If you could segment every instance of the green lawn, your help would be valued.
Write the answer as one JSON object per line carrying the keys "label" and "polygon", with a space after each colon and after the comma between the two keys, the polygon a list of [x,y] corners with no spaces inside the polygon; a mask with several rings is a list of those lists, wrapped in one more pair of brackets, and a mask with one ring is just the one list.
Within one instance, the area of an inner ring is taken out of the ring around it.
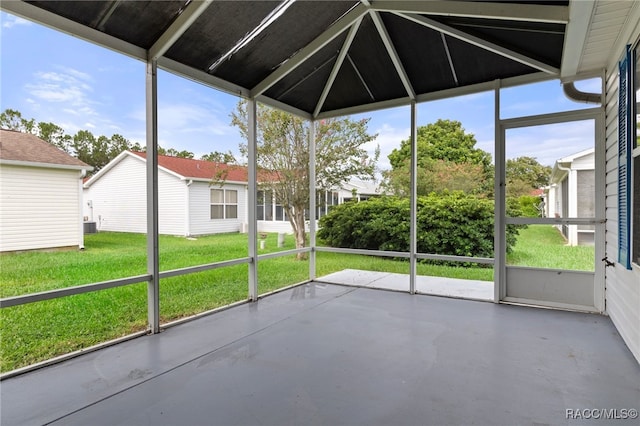
{"label": "green lawn", "polygon": [[594,271],[594,259],[595,255],[593,246],[565,246],[565,240],[558,230],[549,225],[530,225],[525,229],[521,229],[519,237],[512,253],[508,255],[507,263],[511,265],[571,270]]}
{"label": "green lawn", "polygon": [[[0,350],[1,358],[0,371],[7,371],[145,329],[146,325],[146,283],[133,285],[9,308],[0,310]],[[104,232],[85,236],[85,251],[30,252],[0,255],[0,297],[6,297],[137,275],[146,273],[146,235]],[[247,298],[247,264],[160,280],[160,311],[162,323],[208,310]],[[159,244],[161,271],[238,258],[247,257],[247,236],[242,234],[225,234],[191,239],[161,235]],[[552,227],[533,226],[524,230],[515,251],[509,257],[511,263],[531,265],[532,259],[541,257],[553,259],[570,252],[572,264],[589,249],[564,247],[564,241]],[[356,269],[403,273],[409,273],[408,262],[370,256],[317,253],[317,275],[321,276],[345,269]],[[306,280],[308,276],[308,261],[297,261],[293,255],[258,262],[260,294]],[[469,268],[419,264],[417,274],[492,281],[493,268]],[[294,248],[293,236],[287,236],[284,248],[276,248],[276,234],[269,234],[263,253]],[[593,268],[593,247],[587,262]],[[551,246],[555,252],[549,255]]]}

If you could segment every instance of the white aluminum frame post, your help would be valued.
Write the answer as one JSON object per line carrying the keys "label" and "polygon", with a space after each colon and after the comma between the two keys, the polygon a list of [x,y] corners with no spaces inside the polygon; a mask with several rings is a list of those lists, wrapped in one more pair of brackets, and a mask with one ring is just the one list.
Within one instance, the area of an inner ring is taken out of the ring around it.
{"label": "white aluminum frame post", "polygon": [[157,103],[158,99],[157,92],[157,63],[154,59],[146,62],[146,162],[147,184],[147,271],[150,276],[147,287],[148,315],[148,321],[150,332],[154,334],[160,332],[159,289],[159,258],[158,193],[158,161],[157,154],[158,126]]}
{"label": "white aluminum frame post", "polygon": [[248,266],[248,287],[249,297],[251,301],[257,301],[258,297],[258,277],[257,220],[256,212],[257,200],[257,105],[256,100],[252,98],[247,100],[248,134],[248,227],[248,254],[251,260]]}
{"label": "white aluminum frame post", "polygon": [[311,119],[309,126],[309,211],[309,245],[311,249],[309,256],[309,280],[313,281],[316,277],[316,194],[316,149],[315,126],[315,121]]}
{"label": "white aluminum frame post", "polygon": [[410,283],[409,290],[410,294],[416,294],[417,266],[417,188],[417,111],[416,100],[411,102],[411,161],[410,183],[411,187],[410,202],[410,245],[409,249],[410,253]]}
{"label": "white aluminum frame post", "polygon": [[506,217],[506,193],[505,182],[506,178],[505,165],[505,152],[501,129],[500,112],[500,100],[501,80],[494,80],[494,147],[495,157],[494,161],[495,165],[494,172],[494,303],[499,303],[504,297],[506,293],[506,285],[504,276],[504,272],[506,265],[506,229],[504,225]]}

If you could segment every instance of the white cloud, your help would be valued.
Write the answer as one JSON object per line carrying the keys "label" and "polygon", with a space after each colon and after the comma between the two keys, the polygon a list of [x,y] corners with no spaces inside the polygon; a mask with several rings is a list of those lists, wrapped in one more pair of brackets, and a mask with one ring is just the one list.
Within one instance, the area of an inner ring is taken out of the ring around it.
{"label": "white cloud", "polygon": [[172,133],[177,133],[206,132],[215,135],[225,135],[231,132],[231,126],[219,119],[219,117],[208,110],[199,106],[183,104],[173,104],[171,105],[160,105],[158,111],[158,118],[163,128]]}
{"label": "white cloud", "polygon": [[520,101],[522,102],[511,103],[506,105],[502,105],[502,112],[517,112],[526,111],[528,114],[532,111],[540,111],[544,110],[546,104],[541,101]]}
{"label": "white cloud", "polygon": [[29,95],[41,102],[50,103],[60,103],[64,104],[63,111],[76,115],[80,115],[84,116],[97,114],[94,108],[96,102],[92,97],[93,89],[91,85],[92,81],[91,76],[87,74],[69,67],[62,67],[58,66],[55,71],[40,71],[34,74],[35,81],[26,85],[25,87]]}
{"label": "white cloud", "polygon": [[12,28],[15,26],[27,26],[32,25],[32,22],[21,18],[6,14],[3,14],[4,20],[3,18],[2,27],[8,29]]}
{"label": "white cloud", "polygon": [[388,158],[388,156],[394,148],[399,148],[401,141],[407,139],[410,135],[410,128],[397,128],[387,123],[383,123],[381,127],[378,128],[372,131],[378,134],[377,138],[373,141],[368,143],[363,147],[372,155],[377,145],[380,147],[380,157],[378,163],[379,170],[387,170],[391,168]]}
{"label": "white cloud", "polygon": [[592,122],[583,121],[511,130],[507,132],[506,147],[507,158],[514,158],[524,156],[535,157],[541,164],[552,166],[557,159],[576,153],[594,146],[594,130]]}
{"label": "white cloud", "polygon": [[[237,151],[239,139],[239,132],[229,124],[230,120],[224,112],[199,105],[183,103],[161,103],[158,107],[158,116],[160,145],[166,148],[170,147],[179,150],[187,150],[193,152],[197,155],[205,154],[215,150],[222,151],[230,150]],[[129,116],[134,119],[143,122],[146,118],[145,108],[139,108]]]}

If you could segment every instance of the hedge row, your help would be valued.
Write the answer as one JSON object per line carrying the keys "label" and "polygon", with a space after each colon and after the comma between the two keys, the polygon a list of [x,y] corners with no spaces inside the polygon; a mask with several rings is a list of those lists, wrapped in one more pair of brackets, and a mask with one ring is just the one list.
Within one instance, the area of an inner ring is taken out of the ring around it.
{"label": "hedge row", "polygon": [[[440,194],[432,194],[417,198],[417,248],[419,253],[481,257],[493,257],[494,213],[494,200],[483,199],[459,192]],[[318,236],[325,244],[335,247],[408,252],[409,248],[410,207],[409,198],[379,197],[357,203],[347,203],[333,207],[330,213],[320,219]],[[510,251],[516,241],[518,230],[516,226],[507,226],[507,250]],[[518,212],[510,211],[511,216]]]}

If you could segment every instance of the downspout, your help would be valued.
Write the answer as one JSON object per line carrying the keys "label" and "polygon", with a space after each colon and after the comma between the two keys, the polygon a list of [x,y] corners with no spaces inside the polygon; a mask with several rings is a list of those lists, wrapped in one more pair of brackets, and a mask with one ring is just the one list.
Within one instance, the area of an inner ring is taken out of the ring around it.
{"label": "downspout", "polygon": [[[600,105],[603,105],[603,93],[595,93],[583,92],[577,89],[574,82],[563,83],[563,89],[565,96],[572,100],[583,103],[588,103]],[[569,233],[568,238],[571,245],[574,242],[577,246],[577,225],[569,225],[567,228]],[[559,169],[567,172],[567,179],[569,179],[569,184],[572,184],[572,179],[576,179],[571,170],[558,165]],[[567,198],[569,203],[568,210],[568,215],[571,216],[571,208],[574,203],[572,199]],[[577,204],[572,207],[577,208]],[[576,240],[572,241],[574,236]]]}
{"label": "downspout", "polygon": [[583,103],[602,104],[602,94],[596,93],[582,92],[576,88],[574,82],[569,82],[562,85],[565,96],[574,101]]}
{"label": "downspout", "polygon": [[84,241],[84,223],[83,206],[84,208],[83,201],[83,181],[86,175],[87,171],[88,170],[82,169],[78,180],[79,210],[79,250],[85,250]]}
{"label": "downspout", "polygon": [[186,206],[185,231],[185,237],[189,237],[191,235],[190,230],[190,187],[193,183],[193,179],[186,181],[186,198],[187,198],[186,202]]}

